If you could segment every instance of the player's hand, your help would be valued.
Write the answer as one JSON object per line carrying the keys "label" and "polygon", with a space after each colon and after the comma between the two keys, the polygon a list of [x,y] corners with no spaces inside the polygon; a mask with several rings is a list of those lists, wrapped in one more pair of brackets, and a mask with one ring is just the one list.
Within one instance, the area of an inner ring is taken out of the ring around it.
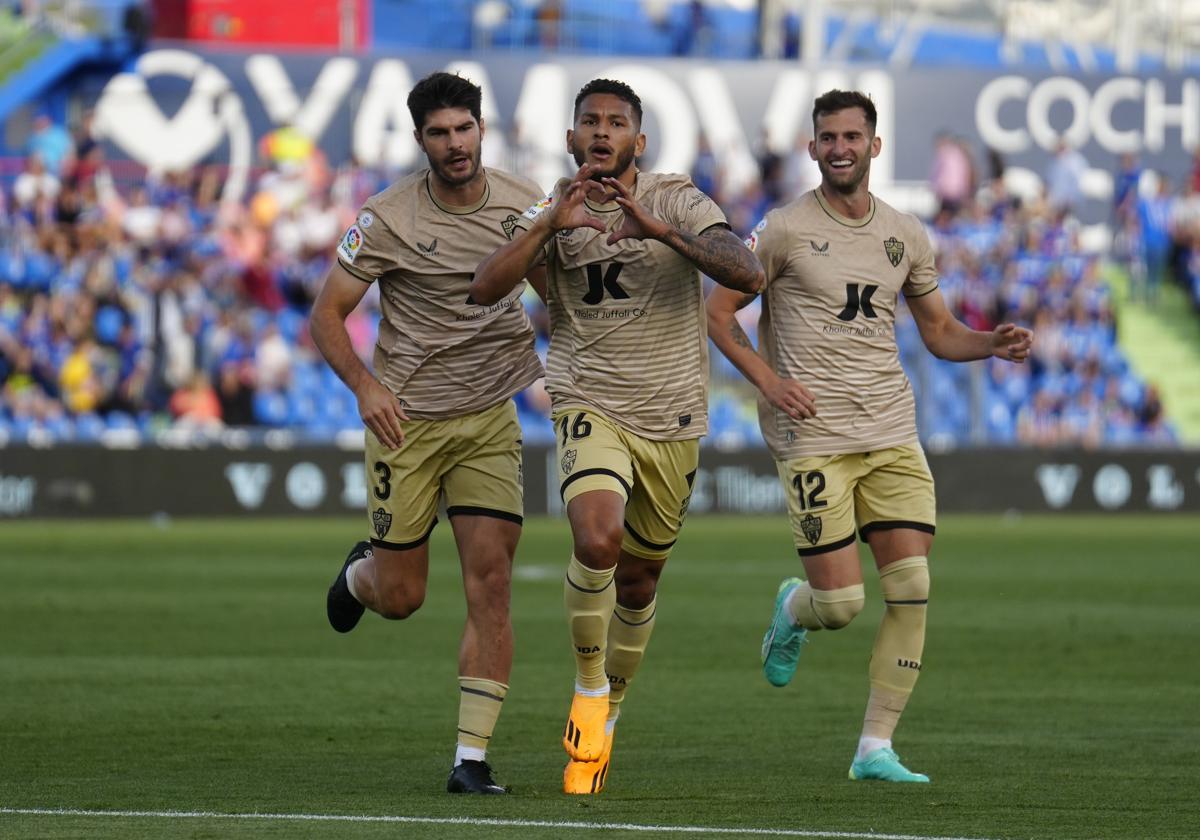
{"label": "player's hand", "polygon": [[796,380],[783,378],[776,376],[770,384],[763,390],[764,395],[771,404],[786,413],[795,420],[813,419],[817,414],[814,395],[802,384]]}
{"label": "player's hand", "polygon": [[606,177],[601,182],[608,191],[607,195],[625,210],[623,221],[608,237],[607,244],[611,245],[625,239],[661,239],[671,230],[671,226],[660,220],[640,205],[626,186],[616,178]]}
{"label": "player's hand", "polygon": [[546,224],[555,232],[586,227],[604,232],[606,227],[603,221],[589,213],[584,202],[588,196],[599,194],[604,189],[596,182],[590,179],[595,168],[587,164],[583,164],[562,193],[556,194],[549,210],[545,216]]}
{"label": "player's hand", "polygon": [[383,446],[389,449],[399,449],[406,439],[400,422],[409,420],[396,396],[377,380],[372,377],[356,394],[359,413],[364,423],[375,435]]}
{"label": "player's hand", "polygon": [[1024,363],[1030,354],[1033,342],[1033,332],[1029,329],[1010,323],[997,326],[993,331],[992,338],[993,355],[998,358],[1017,363]]}

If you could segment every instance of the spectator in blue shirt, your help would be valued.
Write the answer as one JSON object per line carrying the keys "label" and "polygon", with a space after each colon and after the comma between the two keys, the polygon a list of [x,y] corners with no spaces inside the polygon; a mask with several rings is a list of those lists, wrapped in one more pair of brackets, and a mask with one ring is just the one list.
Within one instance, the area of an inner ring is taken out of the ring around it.
{"label": "spectator in blue shirt", "polygon": [[40,113],[34,118],[33,131],[27,142],[27,155],[37,154],[45,165],[48,172],[56,176],[61,176],[68,163],[73,159],[74,145],[71,137],[65,128],[53,122],[48,114]]}

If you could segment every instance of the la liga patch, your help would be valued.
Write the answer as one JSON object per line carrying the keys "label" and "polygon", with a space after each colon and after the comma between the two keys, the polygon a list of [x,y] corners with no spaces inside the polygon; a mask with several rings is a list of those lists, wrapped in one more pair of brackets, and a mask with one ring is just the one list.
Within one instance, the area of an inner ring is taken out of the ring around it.
{"label": "la liga patch", "polygon": [[353,264],[358,252],[361,248],[363,241],[363,237],[360,229],[357,225],[353,225],[347,231],[340,242],[337,249],[338,255],[347,263]]}
{"label": "la liga patch", "polygon": [[749,235],[743,242],[752,252],[756,250],[759,239],[758,234],[762,232],[767,225],[767,219],[763,218],[754,228]]}
{"label": "la liga patch", "polygon": [[554,197],[552,192],[526,210],[521,216],[526,219],[534,220],[553,203]]}

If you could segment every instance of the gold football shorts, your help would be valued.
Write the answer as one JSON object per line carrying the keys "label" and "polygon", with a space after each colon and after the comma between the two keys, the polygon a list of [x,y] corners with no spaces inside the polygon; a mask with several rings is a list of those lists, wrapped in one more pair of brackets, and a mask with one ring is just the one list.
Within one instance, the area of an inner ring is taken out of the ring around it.
{"label": "gold football shorts", "polygon": [[630,554],[647,559],[666,559],[677,538],[686,514],[698,465],[699,440],[663,441],[644,438],[619,426],[593,408],[565,407],[554,411],[552,420],[556,434],[560,489],[564,504],[587,491],[604,489],[618,492],[625,500],[625,535],[621,547]]}
{"label": "gold football shorts", "polygon": [[795,543],[800,556],[820,554],[854,544],[856,531],[864,539],[873,530],[908,527],[934,534],[936,518],[934,484],[923,450],[916,443],[869,452],[821,456],[810,456],[776,462],[784,486]]}
{"label": "gold football shorts", "polygon": [[369,428],[366,432],[365,461],[369,519],[373,545],[386,549],[405,550],[422,545],[429,537],[437,521],[439,498],[444,495],[447,515],[483,515],[523,523],[522,435],[513,401],[507,400],[486,410],[449,419],[404,421],[405,442],[398,451],[384,448]]}

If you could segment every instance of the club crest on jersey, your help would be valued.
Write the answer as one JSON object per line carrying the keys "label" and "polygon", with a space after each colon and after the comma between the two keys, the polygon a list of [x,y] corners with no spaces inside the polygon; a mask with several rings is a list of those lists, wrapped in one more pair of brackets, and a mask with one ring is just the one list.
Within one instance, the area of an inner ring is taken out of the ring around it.
{"label": "club crest on jersey", "polygon": [[516,215],[510,214],[501,223],[502,229],[507,239],[512,240],[514,232],[520,220]]}
{"label": "club crest on jersey", "polygon": [[375,531],[379,539],[383,539],[390,529],[394,516],[381,507],[375,510],[372,514],[372,520]]}
{"label": "club crest on jersey", "polygon": [[569,475],[573,469],[577,456],[577,450],[573,449],[567,449],[564,453],[560,463],[560,466],[563,473]]}
{"label": "club crest on jersey", "polygon": [[358,222],[359,226],[364,230],[369,228],[374,223],[374,217],[372,213],[368,212],[364,212],[359,215]]}
{"label": "club crest on jersey", "polygon": [[885,252],[889,260],[894,267],[898,267],[903,257],[905,248],[904,243],[892,236],[883,243]]}
{"label": "club crest on jersey", "polygon": [[827,241],[819,245],[815,240],[809,240],[811,249],[813,253],[823,256],[828,256],[829,254],[830,243]]}
{"label": "club crest on jersey", "polygon": [[427,255],[438,255],[438,240],[436,237],[427,245],[418,241],[417,242],[418,249],[423,253]]}
{"label": "club crest on jersey", "polygon": [[811,544],[815,546],[821,537],[822,529],[822,521],[821,517],[815,517],[810,514],[806,514],[800,525],[801,531]]}
{"label": "club crest on jersey", "polygon": [[352,264],[361,248],[363,241],[363,237],[358,225],[352,225],[346,232],[339,244],[337,250],[340,257],[345,261]]}

